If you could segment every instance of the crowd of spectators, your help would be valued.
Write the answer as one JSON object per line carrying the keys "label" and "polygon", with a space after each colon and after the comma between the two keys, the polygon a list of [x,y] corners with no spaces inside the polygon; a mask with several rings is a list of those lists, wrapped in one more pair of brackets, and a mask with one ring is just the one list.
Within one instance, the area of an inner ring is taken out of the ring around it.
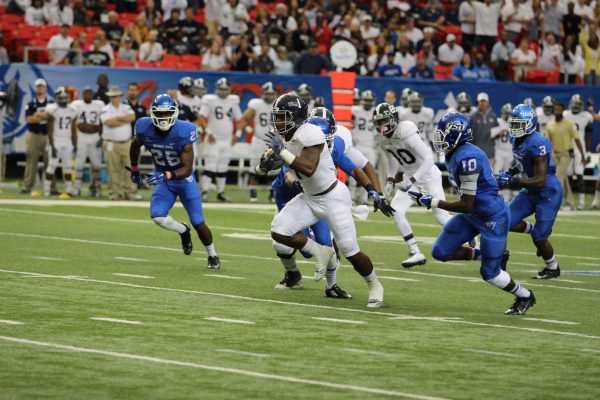
{"label": "crowd of spectators", "polygon": [[[65,30],[51,39],[47,47],[62,49],[66,46],[82,50],[84,64],[115,65],[115,60],[157,62],[167,54],[201,56],[201,70],[230,70],[281,74],[298,73],[317,74],[332,68],[328,53],[331,44],[339,40],[348,40],[357,48],[358,60],[352,69],[362,75],[385,76],[402,76],[416,79],[433,77],[436,70],[445,69],[448,78],[458,80],[523,80],[530,69],[560,72],[560,82],[573,83],[580,77],[588,84],[596,84],[599,67],[600,2],[593,0],[504,0],[500,1],[450,0],[376,0],[368,1],[328,0],[291,0],[286,2],[246,0],[149,0],[142,4],[136,0],[0,0],[7,4],[7,12],[24,14],[26,24],[38,26],[46,24],[64,26]],[[72,25],[101,27],[93,38],[70,37],[67,28]],[[56,64],[70,64],[78,60],[69,52],[55,50],[50,61]],[[136,14],[135,19],[124,24],[118,13]]]}

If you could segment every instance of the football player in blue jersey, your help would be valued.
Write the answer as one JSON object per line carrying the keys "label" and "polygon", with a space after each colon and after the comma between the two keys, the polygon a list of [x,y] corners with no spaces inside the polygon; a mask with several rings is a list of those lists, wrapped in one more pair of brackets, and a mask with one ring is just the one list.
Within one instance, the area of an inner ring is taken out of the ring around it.
{"label": "football player in blue jersey", "polygon": [[180,233],[184,254],[189,255],[193,250],[190,228],[187,224],[177,222],[168,215],[178,196],[186,211],[191,222],[208,254],[208,269],[218,269],[221,265],[215,249],[211,232],[205,222],[202,210],[201,195],[193,173],[194,152],[193,147],[197,139],[196,126],[189,122],[178,120],[179,107],[176,101],[169,94],[158,95],[151,105],[150,112],[151,117],[142,117],[135,122],[135,136],[130,147],[131,167],[131,178],[133,182],[139,184],[142,178],[137,165],[142,145],[149,150],[152,155],[156,171],[147,175],[146,182],[155,186],[150,202],[150,214],[153,221],[162,228]]}
{"label": "football player in blue jersey", "polygon": [[[473,138],[470,118],[460,113],[448,113],[438,123],[433,142],[436,152],[444,154],[451,184],[457,188],[461,199],[451,202],[438,199],[423,191],[409,191],[409,194],[418,205],[430,208],[440,208],[457,213],[443,226],[443,231],[435,241],[431,255],[439,261],[460,260],[481,260],[480,274],[485,281],[516,296],[515,302],[505,313],[511,315],[522,315],[537,302],[533,293],[514,281],[505,270],[508,255],[506,247],[510,221],[510,211],[499,194],[499,187],[492,173],[490,162],[483,151],[471,143]],[[466,242],[480,233],[481,250],[462,246]]]}
{"label": "football player in blue jersey", "polygon": [[[501,171],[495,176],[500,186],[512,186],[522,188],[515,198],[509,204],[511,215],[510,230],[514,232],[522,232],[530,234],[537,249],[537,254],[544,259],[546,266],[537,273],[533,278],[540,279],[550,279],[560,276],[560,269],[555,257],[553,248],[548,239],[551,233],[554,222],[561,205],[563,194],[560,182],[555,175],[556,168],[552,160],[552,145],[549,139],[536,131],[537,117],[535,110],[528,104],[519,104],[512,111],[508,119],[508,129],[515,159],[515,166],[509,171]],[[535,213],[535,224],[523,220]]]}
{"label": "football player in blue jersey", "polygon": [[[322,117],[312,116],[305,122],[320,127],[325,136],[326,143],[331,153],[334,165],[355,178],[367,190],[372,189],[376,192],[380,190],[378,182],[372,183],[363,170],[358,167],[344,154],[346,145],[342,138],[334,134],[335,124]],[[284,165],[272,185],[277,207],[279,212],[290,201],[303,191],[297,175],[292,169]],[[285,278],[275,287],[283,289],[297,287],[303,277],[296,267],[295,252],[288,254],[278,254],[285,269]],[[325,220],[323,219],[303,231],[306,236],[313,237],[318,244],[330,247],[335,245],[331,237],[331,231]],[[351,295],[340,288],[336,282],[337,267],[339,263],[339,253],[336,265],[327,266],[325,273],[327,284],[325,292],[327,297],[346,299],[350,299]],[[262,158],[260,164],[256,166],[256,170],[259,175],[264,175],[270,170],[279,168],[282,163],[275,157],[270,157],[269,150]],[[385,215],[392,215],[394,210],[382,197],[380,208]],[[308,259],[312,254],[301,252]]]}

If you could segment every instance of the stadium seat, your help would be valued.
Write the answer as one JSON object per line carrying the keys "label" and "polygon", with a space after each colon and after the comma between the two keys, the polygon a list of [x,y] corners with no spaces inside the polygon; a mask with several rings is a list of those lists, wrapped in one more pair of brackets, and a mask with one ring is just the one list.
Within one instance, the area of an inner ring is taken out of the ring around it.
{"label": "stadium seat", "polygon": [[137,61],[135,64],[136,67],[141,68],[156,68],[155,63],[148,62],[144,61]]}
{"label": "stadium seat", "polygon": [[196,68],[200,68],[202,59],[202,57],[197,55],[183,55],[185,56],[181,56],[181,62],[186,63],[192,64],[196,65]]}
{"label": "stadium seat", "polygon": [[165,54],[163,57],[163,61],[166,62],[172,62],[176,63],[178,62],[182,62],[181,56],[173,54]]}
{"label": "stadium seat", "polygon": [[162,61],[157,63],[156,62],[156,66],[159,68],[166,69],[179,69],[179,67],[181,63],[170,61]]}
{"label": "stadium seat", "polygon": [[439,27],[438,34],[438,39],[440,43],[444,43],[446,40],[446,36],[449,34],[453,34],[456,36],[456,40],[458,44],[462,44],[462,32],[460,27],[458,26],[446,25]]}
{"label": "stadium seat", "polygon": [[547,76],[547,78],[546,83],[551,84],[557,84],[559,83],[560,73],[559,71],[550,71]]}
{"label": "stadium seat", "polygon": [[4,15],[6,12],[6,7],[2,6],[0,8],[0,15]]}
{"label": "stadium seat", "polygon": [[544,70],[543,70],[531,69],[533,70],[528,70],[526,73],[526,81],[530,83],[546,83],[547,81],[548,71]]}
{"label": "stadium seat", "polygon": [[434,75],[435,79],[438,79],[443,80],[447,79],[451,76],[452,72],[452,67],[440,65],[436,65],[434,68]]}
{"label": "stadium seat", "polygon": [[115,66],[118,67],[134,67],[135,65],[135,63],[130,61],[127,61],[119,59],[115,59]]}
{"label": "stadium seat", "polygon": [[194,63],[190,63],[183,62],[179,63],[178,64],[178,69],[185,70],[192,70],[196,71],[200,69],[200,66]]}
{"label": "stadium seat", "polygon": [[22,16],[17,15],[13,14],[4,14],[2,17],[2,24],[8,24],[6,25],[13,24],[23,24],[24,22],[24,17]]}

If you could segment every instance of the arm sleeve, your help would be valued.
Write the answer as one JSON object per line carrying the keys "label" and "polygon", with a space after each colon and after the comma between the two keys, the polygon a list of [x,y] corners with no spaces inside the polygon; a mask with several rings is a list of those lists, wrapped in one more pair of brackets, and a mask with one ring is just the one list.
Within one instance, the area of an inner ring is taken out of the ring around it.
{"label": "arm sleeve", "polygon": [[356,167],[356,166],[347,156],[342,153],[340,153],[340,155],[337,160],[334,160],[337,167],[341,168],[342,170],[348,174],[351,174],[352,172]]}
{"label": "arm sleeve", "polygon": [[206,103],[208,102],[203,101],[199,112],[200,116],[205,117],[203,118],[208,118],[208,117],[210,113],[210,106]]}
{"label": "arm sleeve", "polygon": [[348,149],[347,150],[347,156],[354,164],[362,169],[364,169],[364,168],[368,162],[368,160],[361,152],[354,148],[350,148]]}
{"label": "arm sleeve", "polygon": [[462,194],[472,195],[476,195],[477,189],[477,184],[479,173],[473,173],[466,175],[459,175],[460,181],[461,182],[460,189]]}
{"label": "arm sleeve", "polygon": [[421,138],[417,135],[413,135],[406,139],[407,147],[419,158],[423,160],[420,164],[419,168],[415,172],[412,177],[417,181],[418,181],[431,169],[434,164],[433,156],[431,151],[425,144]]}

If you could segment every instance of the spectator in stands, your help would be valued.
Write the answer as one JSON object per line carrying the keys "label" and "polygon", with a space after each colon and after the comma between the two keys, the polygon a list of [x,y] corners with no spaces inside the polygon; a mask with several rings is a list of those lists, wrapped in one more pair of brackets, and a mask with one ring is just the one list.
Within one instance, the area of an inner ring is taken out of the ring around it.
{"label": "spectator in stands", "polygon": [[237,0],[227,0],[227,4],[223,5],[223,13],[220,22],[221,29],[226,29],[229,34],[240,35],[248,30],[247,24],[249,20],[249,16],[246,7]]}
{"label": "spectator in stands", "polygon": [[148,40],[149,30],[147,20],[145,15],[141,14],[136,17],[136,19],[132,31],[128,33],[135,45],[135,48],[139,48],[141,44]]}
{"label": "spectator in stands", "polygon": [[511,57],[516,48],[515,44],[508,40],[508,33],[504,30],[500,35],[500,40],[492,47],[491,61],[494,66],[494,69],[498,80],[503,81],[508,80],[508,70]]}
{"label": "spectator in stands", "polygon": [[210,48],[203,54],[202,63],[202,69],[212,71],[219,71],[224,69],[227,64],[225,53],[223,46],[223,38],[220,36],[216,36],[213,40]]}
{"label": "spectator in stands", "polygon": [[412,18],[406,18],[406,34],[411,43],[411,48],[415,48],[420,41],[424,38],[424,34],[422,30],[415,26],[414,19]]}
{"label": "spectator in stands", "polygon": [[179,9],[179,17],[183,19],[185,9],[188,5],[186,0],[161,0],[161,7],[163,16],[163,20],[166,21],[171,15],[173,9]]}
{"label": "spectator in stands", "polygon": [[103,73],[97,76],[97,91],[94,93],[93,98],[95,100],[101,100],[108,105],[109,99],[107,95],[109,82],[108,76]]}
{"label": "spectator in stands", "polygon": [[269,54],[271,48],[267,42],[263,42],[261,46],[261,54],[252,59],[250,63],[250,67],[252,72],[259,73],[271,73],[274,71],[275,67],[274,63]]}
{"label": "spectator in stands", "polygon": [[552,33],[557,38],[563,38],[563,23],[562,25],[563,13],[562,8],[559,4],[558,0],[551,0],[544,3],[543,12],[543,20],[544,22],[543,27],[545,33]]}
{"label": "spectator in stands", "polygon": [[228,45],[226,48],[226,55],[230,60],[233,71],[250,71],[250,62],[255,55],[250,44],[249,37],[246,35],[240,36],[232,35],[228,41]]}
{"label": "spectator in stands", "polygon": [[68,0],[58,0],[58,2],[55,6],[50,9],[48,21],[52,25],[60,26],[61,25],[66,24],[70,26],[73,25],[74,16],[72,8],[68,4]]}
{"label": "spectator in stands", "polygon": [[500,10],[501,4],[490,0],[486,0],[482,3],[477,1],[472,3],[475,11],[475,16],[476,20],[475,25],[475,45],[478,47],[485,45],[488,55],[491,52],[498,36],[498,22],[500,15]]}
{"label": "spectator in stands", "polygon": [[158,18],[162,22],[162,14],[160,10],[156,6],[154,0],[147,0],[145,10],[138,15],[145,17],[145,21],[148,29],[158,28],[154,23]]}
{"label": "spectator in stands", "polygon": [[111,59],[108,53],[102,50],[102,46],[98,37],[94,37],[92,44],[92,49],[85,56],[85,65],[104,66],[109,66],[111,63]]}
{"label": "spectator in stands", "polygon": [[116,11],[119,13],[136,13],[138,8],[137,0],[118,0],[120,1],[116,1]]}
{"label": "spectator in stands", "polygon": [[407,73],[416,63],[415,57],[409,52],[409,41],[407,36],[401,36],[399,40],[398,46],[398,50],[395,54],[394,60],[394,64],[399,65],[404,72]]}
{"label": "spectator in stands", "polygon": [[420,54],[421,52],[426,58],[426,64],[429,68],[433,69],[435,67],[437,60],[435,55],[434,52],[432,43],[430,41],[426,41],[422,43]]}
{"label": "spectator in stands", "polygon": [[137,59],[137,51],[133,47],[133,39],[128,36],[124,36],[118,51],[117,58],[120,60],[131,62],[135,62]]}
{"label": "spectator in stands", "polygon": [[525,77],[527,71],[535,66],[537,62],[537,56],[534,51],[529,48],[529,40],[523,37],[519,46],[511,55],[511,63],[513,64],[514,72],[514,80],[518,82],[519,81],[523,81]]}
{"label": "spectator in stands", "polygon": [[221,16],[223,13],[223,5],[221,0],[205,0],[205,22],[208,31],[207,38],[210,39],[214,38],[219,32],[219,24]]}
{"label": "spectator in stands", "polygon": [[462,35],[462,40],[461,44],[468,53],[475,42],[475,34],[476,14],[473,0],[464,0],[460,5],[458,11],[458,17],[460,24]]}
{"label": "spectator in stands", "polygon": [[373,43],[374,39],[378,37],[380,33],[380,29],[372,25],[372,17],[369,15],[364,15],[361,19],[361,23],[360,30],[362,37],[368,43]]}
{"label": "spectator in stands", "polygon": [[74,17],[73,21],[73,25],[78,26],[87,26],[91,25],[91,17],[82,2],[77,2],[73,4],[73,13]]}
{"label": "spectator in stands", "polygon": [[386,64],[386,51],[385,47],[378,47],[377,50],[373,54],[369,55],[366,61],[367,73],[368,75],[372,75],[380,66]]}
{"label": "spectator in stands", "polygon": [[91,45],[87,43],[87,36],[88,38],[86,31],[83,31],[83,30],[78,33],[77,37],[79,40],[81,47],[82,52],[85,54],[86,53],[90,50]]}
{"label": "spectator in stands", "polygon": [[403,77],[403,71],[400,65],[396,64],[394,60],[394,52],[389,52],[386,57],[386,63],[383,64],[377,67],[373,74],[374,76],[379,77],[379,76],[386,77]]}
{"label": "spectator in stands", "polygon": [[196,38],[200,35],[200,31],[204,31],[206,34],[206,27],[199,22],[195,20],[195,16],[194,11],[191,7],[187,7],[185,11],[185,19],[181,21],[180,25],[181,29],[185,36],[191,39]]}
{"label": "spectator in stands", "polygon": [[477,95],[477,111],[471,116],[473,139],[473,143],[485,152],[493,168],[494,162],[494,141],[491,136],[491,130],[498,126],[497,115],[491,110],[487,93],[482,92]]}
{"label": "spectator in stands", "polygon": [[580,34],[579,41],[583,52],[584,66],[584,83],[587,85],[596,85],[598,72],[600,65],[599,42],[599,38],[594,29],[595,22],[594,24],[589,23],[589,35],[583,29]]}
{"label": "spectator in stands", "polygon": [[163,56],[164,52],[163,47],[161,43],[157,42],[158,36],[158,32],[155,28],[149,32],[148,41],[144,42],[140,47],[138,55],[140,61],[151,62],[157,62],[161,60]]}
{"label": "spectator in stands", "polygon": [[49,54],[50,64],[61,64],[63,63],[73,40],[73,38],[69,36],[69,30],[70,26],[66,24],[63,24],[60,29],[59,34],[52,36],[49,41],[47,45],[49,50]]}
{"label": "spectator in stands", "polygon": [[463,59],[464,51],[460,45],[456,44],[456,36],[453,34],[448,34],[446,37],[446,42],[439,47],[438,52],[438,60],[441,65],[452,66],[458,63]]}
{"label": "spectator in stands", "polygon": [[454,66],[450,79],[454,80],[471,81],[475,81],[479,80],[478,70],[472,61],[470,53],[464,53],[462,61],[458,64]]}
{"label": "spectator in stands", "polygon": [[[85,55],[82,49],[82,45],[80,40],[77,36],[72,42],[70,48],[71,49],[67,54],[65,58],[65,64],[74,65],[83,65],[85,62]],[[77,51],[75,51],[80,49],[81,53]]]}
{"label": "spectator in stands", "polygon": [[556,38],[552,32],[546,32],[544,41],[540,45],[540,53],[537,66],[540,70],[553,71],[557,70],[559,66],[559,62],[562,50],[560,45],[556,42]]}
{"label": "spectator in stands", "polygon": [[184,34],[181,30],[177,30],[174,39],[169,43],[168,52],[172,54],[180,55],[180,56],[184,55],[189,54],[189,47],[188,43]]}
{"label": "spectator in stands", "polygon": [[305,17],[299,20],[299,29],[294,31],[292,35],[293,47],[294,50],[299,53],[307,49],[311,42],[315,41],[315,38],[308,21]]}
{"label": "spectator in stands", "polygon": [[171,12],[170,18],[163,22],[162,26],[161,35],[161,40],[164,46],[168,46],[169,42],[175,39],[175,33],[181,29],[180,13],[179,9],[172,9]]}
{"label": "spectator in stands", "polygon": [[9,1],[7,5],[5,4],[8,8],[6,10],[7,14],[20,15],[22,15],[21,16],[25,14],[30,2],[29,0],[12,0],[14,1]]}
{"label": "spectator in stands", "polygon": [[99,0],[98,5],[94,10],[93,13],[91,20],[94,25],[98,25],[103,24],[108,22],[108,15],[109,11],[107,5],[107,0]]}
{"label": "spectator in stands", "polygon": [[297,60],[294,66],[294,72],[300,74],[313,74],[317,75],[321,73],[321,70],[325,70],[329,71],[331,67],[328,59],[319,53],[319,47],[316,42],[312,42],[309,46],[308,50],[303,52]]}
{"label": "spectator in stands", "polygon": [[514,42],[521,33],[522,30],[527,27],[527,25],[533,21],[534,17],[533,11],[530,5],[528,5],[527,0],[508,0],[505,4],[501,11],[502,18],[505,25],[505,30],[508,32],[509,40]]}
{"label": "spectator in stands", "polygon": [[[459,27],[461,26],[461,22],[458,18],[458,2],[452,1],[447,3],[445,7],[443,8],[444,12],[444,16],[445,20],[444,25]],[[463,45],[464,48],[464,42]]]}
{"label": "spectator in stands", "polygon": [[280,75],[290,75],[294,73],[293,67],[293,63],[288,59],[288,55],[287,50],[285,46],[279,46],[277,50],[277,58],[274,63],[275,63],[275,68],[274,73]]}
{"label": "spectator in stands", "polygon": [[563,33],[564,37],[569,35],[573,35],[574,37],[578,38],[581,26],[583,21],[582,18],[574,13],[574,3],[569,1],[567,8],[567,14],[563,16],[562,21],[563,29]]}
{"label": "spectator in stands", "polygon": [[427,27],[431,27],[436,28],[444,24],[445,20],[444,14],[442,9],[438,0],[429,0],[426,5],[424,9],[420,12],[419,26],[422,28]]}
{"label": "spectator in stands", "polygon": [[293,16],[288,13],[288,6],[283,3],[278,3],[276,7],[275,6],[275,11],[277,19],[277,23],[279,27],[283,29],[286,33],[290,33],[294,31],[299,27],[296,20]]}
{"label": "spectator in stands", "polygon": [[384,102],[388,104],[393,105],[395,106],[397,100],[395,92],[392,90],[387,90],[384,96]]}
{"label": "spectator in stands", "polygon": [[108,21],[106,24],[102,24],[101,28],[105,33],[109,42],[114,50],[117,50],[122,36],[124,32],[123,28],[120,24],[118,19],[118,15],[115,11],[111,11],[108,15]]}
{"label": "spectator in stands", "polygon": [[90,47],[90,51],[97,50],[104,52],[109,55],[110,61],[110,66],[114,66],[114,52],[111,44],[107,41],[106,33],[102,30],[98,30],[95,35],[93,39],[98,39],[98,47],[95,46],[93,41]]}
{"label": "spectator in stands", "polygon": [[33,0],[30,6],[26,8],[25,15],[25,22],[29,25],[36,26],[40,26],[45,24],[46,22],[43,11],[42,6],[43,5],[42,0]]}
{"label": "spectator in stands", "polygon": [[427,57],[424,52],[420,52],[417,56],[416,65],[411,68],[408,73],[408,77],[415,79],[434,79],[434,73],[433,69],[427,66]]}
{"label": "spectator in stands", "polygon": [[577,76],[583,68],[584,62],[582,55],[581,47],[577,45],[575,37],[572,35],[566,35],[563,47],[563,51],[559,61],[560,67],[560,75],[559,79],[560,83],[575,84]]}
{"label": "spectator in stands", "polygon": [[423,44],[426,42],[430,42],[431,46],[434,51],[439,47],[439,42],[438,44],[437,39],[435,36],[435,29],[430,27],[427,27],[423,29],[423,38],[417,42],[416,49],[417,52],[423,50]]}
{"label": "spectator in stands", "polygon": [[42,8],[43,9],[44,17],[48,23],[50,20],[50,13],[51,9],[57,5],[57,0],[44,0],[44,4]]}
{"label": "spectator in stands", "polygon": [[492,70],[486,62],[486,58],[484,52],[480,49],[476,51],[474,61],[474,65],[477,71],[478,75],[478,81],[496,81],[494,74]]}
{"label": "spectator in stands", "polygon": [[586,3],[586,0],[577,0],[577,2],[574,6],[574,13],[579,16],[586,22],[592,22],[593,20],[593,11],[591,7]]}
{"label": "spectator in stands", "polygon": [[4,37],[2,32],[0,30],[0,65],[4,64],[8,64],[10,63],[10,59],[7,51],[3,44],[3,41]]}
{"label": "spectator in stands", "polygon": [[541,39],[542,35],[544,21],[543,20],[543,7],[542,0],[534,0],[531,2],[531,6],[533,14],[533,18],[524,28],[523,36],[525,35],[532,41],[536,42]]}

